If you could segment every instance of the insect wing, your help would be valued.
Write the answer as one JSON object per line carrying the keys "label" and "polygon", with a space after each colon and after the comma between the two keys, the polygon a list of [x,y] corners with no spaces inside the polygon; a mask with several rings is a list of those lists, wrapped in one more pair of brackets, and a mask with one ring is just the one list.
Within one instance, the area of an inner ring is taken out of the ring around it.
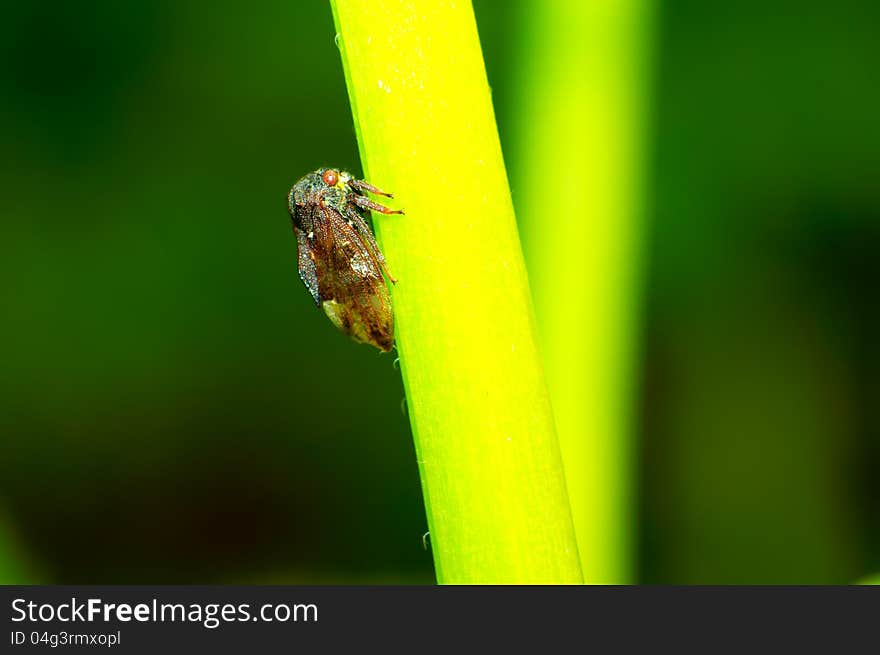
{"label": "insect wing", "polygon": [[390,295],[381,271],[357,231],[339,214],[327,209],[324,213],[325,225],[329,236],[326,257],[317,259],[317,274],[321,298],[325,312],[337,327],[358,341],[370,343],[383,350],[390,350],[393,344],[393,320]]}
{"label": "insect wing", "polygon": [[320,305],[320,296],[314,252],[307,236],[301,229],[294,227],[294,231],[296,236],[298,249],[298,265],[300,277],[312,296],[316,305]]}

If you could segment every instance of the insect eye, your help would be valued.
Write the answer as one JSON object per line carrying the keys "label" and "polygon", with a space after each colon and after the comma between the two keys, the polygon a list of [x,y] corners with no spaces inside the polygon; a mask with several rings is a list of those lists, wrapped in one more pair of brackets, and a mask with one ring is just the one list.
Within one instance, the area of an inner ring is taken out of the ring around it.
{"label": "insect eye", "polygon": [[338,172],[332,169],[327,169],[323,174],[322,178],[325,183],[329,186],[335,186],[338,181]]}

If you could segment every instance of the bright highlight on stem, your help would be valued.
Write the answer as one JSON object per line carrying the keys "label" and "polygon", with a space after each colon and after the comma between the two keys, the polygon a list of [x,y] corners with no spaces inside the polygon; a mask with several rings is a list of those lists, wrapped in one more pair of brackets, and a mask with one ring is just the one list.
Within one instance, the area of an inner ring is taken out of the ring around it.
{"label": "bright highlight on stem", "polygon": [[471,3],[431,0],[331,0],[366,179],[395,192],[394,206],[406,208],[405,217],[377,217],[374,224],[390,268],[399,281],[393,290],[398,345],[439,583],[580,583],[582,579],[560,456],[538,348],[529,290]]}

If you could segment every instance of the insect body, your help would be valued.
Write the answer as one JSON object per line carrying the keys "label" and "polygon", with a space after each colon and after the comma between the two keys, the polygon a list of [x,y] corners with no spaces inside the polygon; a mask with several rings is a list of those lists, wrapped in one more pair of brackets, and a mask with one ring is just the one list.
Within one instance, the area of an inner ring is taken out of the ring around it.
{"label": "insect body", "polygon": [[394,345],[393,318],[390,295],[382,273],[395,283],[367,222],[368,209],[387,214],[402,214],[403,210],[392,210],[371,200],[366,193],[393,197],[368,183],[354,178],[347,172],[329,168],[322,168],[301,178],[289,191],[288,203],[298,247],[298,263],[300,276],[315,301],[338,328],[358,342],[368,343],[387,353]]}

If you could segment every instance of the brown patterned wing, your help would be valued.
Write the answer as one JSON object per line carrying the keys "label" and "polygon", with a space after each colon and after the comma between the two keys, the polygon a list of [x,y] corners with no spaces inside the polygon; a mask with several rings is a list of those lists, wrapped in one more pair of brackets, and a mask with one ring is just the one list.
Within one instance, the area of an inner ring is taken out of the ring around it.
{"label": "brown patterned wing", "polygon": [[381,271],[360,234],[339,214],[331,209],[324,209],[323,218],[326,238],[311,247],[319,295],[323,309],[332,322],[342,331],[357,341],[371,344],[383,351],[392,350],[394,339],[393,317],[390,294]]}
{"label": "brown patterned wing", "polygon": [[306,234],[299,227],[294,226],[294,232],[296,237],[298,249],[298,266],[300,277],[312,296],[317,306],[320,306],[320,299],[318,282],[315,261],[316,257],[310,242]]}

